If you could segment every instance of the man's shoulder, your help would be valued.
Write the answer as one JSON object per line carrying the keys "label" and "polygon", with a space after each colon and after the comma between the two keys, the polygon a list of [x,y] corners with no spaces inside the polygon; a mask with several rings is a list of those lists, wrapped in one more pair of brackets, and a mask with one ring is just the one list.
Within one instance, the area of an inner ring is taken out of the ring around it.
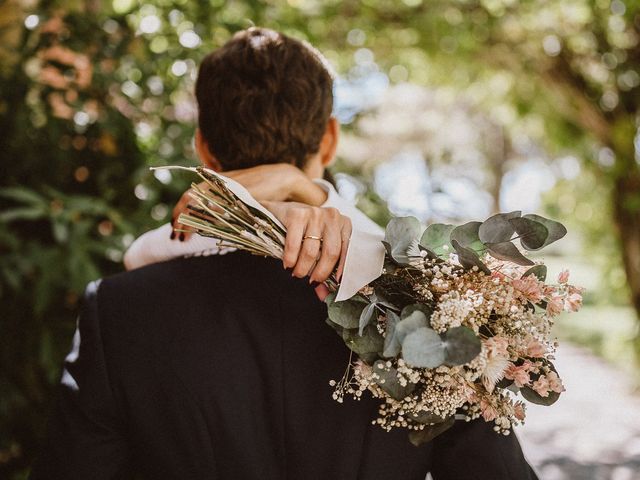
{"label": "man's shoulder", "polygon": [[223,329],[236,324],[254,329],[266,321],[321,317],[327,313],[306,279],[295,278],[283,268],[280,261],[251,256],[242,252],[235,252],[220,256],[198,257],[173,260],[114,275],[95,283],[93,297],[85,299],[85,308],[91,308],[106,347],[111,352],[125,352],[118,356],[125,359],[133,351],[152,353],[169,347],[179,338],[188,344],[200,342],[198,337],[214,323]]}
{"label": "man's shoulder", "polygon": [[304,279],[293,278],[282,266],[279,260],[254,256],[244,252],[234,252],[223,255],[216,255],[176,259],[143,267],[104,278],[99,284],[97,301],[103,305],[122,305],[132,308],[136,306],[143,308],[150,303],[154,304],[196,302],[223,302],[240,299],[250,299],[258,294],[263,295],[268,291],[273,295],[285,294],[294,298],[307,298],[311,289]]}
{"label": "man's shoulder", "polygon": [[[243,252],[234,252],[223,255],[198,256],[178,258],[162,262],[147,265],[136,269],[115,274],[104,278],[101,282],[102,286],[116,289],[163,288],[169,287],[173,289],[180,286],[186,280],[191,290],[201,282],[217,283],[219,279],[230,280],[249,269],[262,275],[277,277],[277,267],[272,259],[266,259],[249,255]],[[251,275],[244,278],[248,282],[256,279],[255,275]]]}

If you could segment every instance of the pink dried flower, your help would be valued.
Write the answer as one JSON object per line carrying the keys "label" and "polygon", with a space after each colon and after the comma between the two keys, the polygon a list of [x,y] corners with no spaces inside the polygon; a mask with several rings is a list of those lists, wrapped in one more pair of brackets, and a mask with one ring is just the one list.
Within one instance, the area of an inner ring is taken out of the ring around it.
{"label": "pink dried flower", "polygon": [[525,412],[525,407],[523,403],[521,402],[517,402],[514,406],[514,414],[517,419],[521,421],[524,421],[526,415]]}
{"label": "pink dried flower", "polygon": [[495,270],[492,270],[491,275],[492,278],[496,278],[502,280],[505,278],[506,278],[504,274],[499,271]]}
{"label": "pink dried flower", "polygon": [[529,371],[532,365],[530,361],[525,361],[524,365],[517,366],[512,363],[507,369],[504,376],[509,380],[513,380],[516,386],[521,388],[526,385],[530,382]]}
{"label": "pink dried flower", "polygon": [[546,377],[544,375],[539,377],[539,379],[532,383],[532,389],[542,397],[548,397],[550,389],[549,383]]}
{"label": "pink dried flower", "polygon": [[529,275],[519,279],[512,280],[512,286],[522,294],[528,300],[534,303],[539,303],[544,297],[543,289],[542,288],[543,284],[533,275]]}
{"label": "pink dried flower", "polygon": [[509,356],[508,351],[509,341],[507,338],[500,336],[495,336],[488,339],[484,342],[488,352],[488,356],[498,356],[507,357]]}
{"label": "pink dried flower", "polygon": [[561,393],[566,390],[563,385],[562,381],[556,372],[550,371],[546,376],[549,385],[549,389],[557,393]]}
{"label": "pink dried flower", "polygon": [[585,289],[584,287],[578,287],[571,285],[567,285],[569,294],[580,294],[584,293]]}
{"label": "pink dried flower", "polygon": [[563,298],[559,296],[555,295],[547,299],[547,307],[546,312],[551,316],[556,316],[560,314],[563,310],[564,306]]}
{"label": "pink dried flower", "polygon": [[565,309],[570,312],[577,312],[581,308],[583,299],[581,293],[573,293],[565,298]]}
{"label": "pink dried flower", "polygon": [[543,344],[536,340],[531,340],[527,346],[527,356],[539,358],[539,357],[543,357],[546,352],[546,348]]}
{"label": "pink dried flower", "polygon": [[485,421],[489,422],[495,420],[498,415],[498,411],[496,407],[486,398],[482,398],[480,402],[480,409],[483,417]]}
{"label": "pink dried flower", "polygon": [[568,282],[570,273],[569,270],[562,270],[558,276],[558,282],[561,284],[565,284]]}

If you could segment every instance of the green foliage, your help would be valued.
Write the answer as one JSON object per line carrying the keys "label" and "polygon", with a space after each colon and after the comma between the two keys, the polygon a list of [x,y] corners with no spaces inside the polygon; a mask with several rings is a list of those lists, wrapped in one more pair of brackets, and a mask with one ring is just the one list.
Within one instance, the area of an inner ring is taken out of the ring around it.
{"label": "green foliage", "polygon": [[[391,358],[401,355],[409,365],[422,368],[435,368],[441,365],[462,365],[472,360],[481,352],[481,341],[468,327],[455,327],[442,334],[438,334],[428,324],[432,312],[429,306],[422,304],[411,304],[403,308],[399,316],[395,311],[396,307],[384,301],[378,301],[377,296],[367,305],[358,297],[347,301],[335,302],[335,294],[330,294],[325,301],[328,306],[329,317],[328,322],[342,337],[348,347],[361,356],[365,361],[372,361],[382,357]],[[375,326],[369,323],[376,308],[382,309],[386,307],[386,329],[384,339]]]}
{"label": "green foliage", "polygon": [[457,228],[453,225],[443,224],[432,224],[427,226],[420,240],[420,245],[438,255],[443,255],[451,251],[452,247],[450,239],[453,228]]}
{"label": "green foliage", "polygon": [[450,242],[454,241],[463,247],[478,251],[482,251],[484,248],[479,236],[479,230],[483,222],[473,221],[454,228],[450,234]]}
{"label": "green foliage", "polygon": [[370,325],[365,328],[361,335],[357,328],[353,329],[345,329],[341,332],[344,343],[363,360],[368,363],[372,363],[379,357],[379,353],[383,348],[384,344],[384,340],[382,336],[374,325]]}
{"label": "green foliage", "polygon": [[535,275],[538,279],[539,280],[543,282],[546,280],[547,272],[547,267],[548,266],[540,264],[542,265],[537,265],[531,268],[525,272],[522,276],[523,278],[530,275]]}
{"label": "green foliage", "polygon": [[473,269],[474,267],[486,274],[490,274],[490,270],[484,264],[480,259],[477,253],[473,250],[462,246],[456,240],[452,240],[452,244],[456,253],[458,256],[459,263],[463,266],[462,267],[468,270]]}
{"label": "green foliage", "polygon": [[445,363],[445,351],[443,343],[439,335],[433,329],[426,327],[420,327],[407,334],[402,343],[402,355],[408,364],[415,367],[426,368],[435,368]]}
{"label": "green foliage", "polygon": [[527,266],[530,265],[534,265],[534,262],[523,255],[514,244],[509,241],[498,243],[490,243],[486,244],[489,254],[495,258],[506,261],[510,261],[519,265]]}
{"label": "green foliage", "polygon": [[419,446],[432,440],[436,437],[450,428],[455,424],[455,417],[452,416],[442,422],[427,426],[422,430],[412,430],[409,434],[409,441],[415,446]]}
{"label": "green foliage", "polygon": [[481,341],[472,330],[463,326],[451,328],[441,335],[445,356],[445,363],[450,366],[463,365],[473,360],[481,352]]}
{"label": "green foliage", "polygon": [[373,370],[379,377],[376,383],[393,398],[400,400],[410,395],[416,389],[416,384],[408,382],[405,386],[401,385],[398,378],[398,370],[392,367],[386,367],[385,362],[381,360],[377,360],[373,365]]}
{"label": "green foliage", "polygon": [[417,239],[421,230],[420,222],[414,217],[397,217],[390,220],[385,231],[385,237],[383,242],[390,258],[400,265],[405,265],[409,264],[413,253],[410,249],[417,246]]}
{"label": "green foliage", "polygon": [[359,332],[362,336],[363,329],[373,320],[377,317],[376,310],[384,311],[382,307],[395,308],[394,305],[391,304],[376,292],[368,297],[369,304],[363,309],[360,315],[359,322]]}
{"label": "green foliage", "polygon": [[[513,242],[519,238],[523,247],[528,250],[539,250],[563,237],[567,232],[565,227],[558,222],[536,215],[521,216],[521,211],[504,214],[499,213],[482,222],[474,221],[457,226],[442,224],[432,224],[420,235],[420,224],[415,217],[400,217],[392,219],[387,226],[383,243],[390,259],[398,265],[405,266],[411,264],[411,259],[420,253],[419,248],[423,248],[433,258],[449,256],[449,244],[458,256],[460,264],[466,269],[476,268],[487,274],[491,273],[481,260],[480,255],[487,253],[498,259],[526,266],[535,263],[522,254]],[[517,231],[518,237],[512,237]]]}
{"label": "green foliage", "polygon": [[335,299],[336,294],[332,292],[325,300],[328,306],[328,315],[330,320],[337,325],[347,329],[355,329],[359,328],[360,318],[367,305],[363,300],[358,297],[343,301],[336,302]]}

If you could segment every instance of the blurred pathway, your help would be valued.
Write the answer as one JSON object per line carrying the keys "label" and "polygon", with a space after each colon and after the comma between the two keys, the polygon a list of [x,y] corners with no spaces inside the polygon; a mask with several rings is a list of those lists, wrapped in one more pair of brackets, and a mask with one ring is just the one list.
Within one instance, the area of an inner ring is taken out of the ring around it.
{"label": "blurred pathway", "polygon": [[553,407],[529,405],[526,425],[516,430],[522,444],[525,454],[538,473],[541,480],[640,480],[640,395],[632,393],[630,380],[626,375],[585,350],[564,342],[560,347],[556,363],[567,390]]}

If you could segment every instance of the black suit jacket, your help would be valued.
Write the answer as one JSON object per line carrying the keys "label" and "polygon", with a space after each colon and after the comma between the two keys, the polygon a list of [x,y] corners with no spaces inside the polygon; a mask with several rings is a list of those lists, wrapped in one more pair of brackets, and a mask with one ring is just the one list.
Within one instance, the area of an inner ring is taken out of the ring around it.
{"label": "black suit jacket", "polygon": [[331,397],[330,379],[341,378],[350,354],[337,334],[325,324],[326,308],[306,282],[292,277],[277,261],[237,252],[226,255],[181,259],[150,266],[93,283],[87,289],[72,350],[67,358],[44,449],[32,471],[31,479],[196,479],[423,480],[430,469],[435,479],[530,479],[532,474],[514,437],[497,436],[485,422],[460,423],[431,444],[416,448],[408,442],[405,431],[385,432],[370,423],[376,414],[377,402],[370,398],[338,404]]}

